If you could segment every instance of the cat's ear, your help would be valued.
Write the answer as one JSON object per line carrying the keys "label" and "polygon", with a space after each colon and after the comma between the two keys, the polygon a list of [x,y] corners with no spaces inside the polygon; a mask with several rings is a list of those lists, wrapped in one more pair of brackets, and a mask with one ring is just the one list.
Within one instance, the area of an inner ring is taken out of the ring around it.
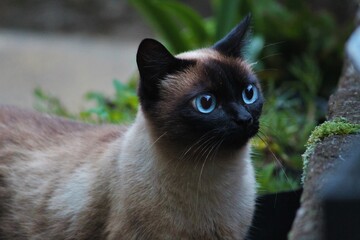
{"label": "cat's ear", "polygon": [[151,102],[153,102],[159,99],[159,90],[160,82],[164,80],[167,75],[180,71],[189,66],[190,60],[185,60],[179,59],[175,57],[159,42],[153,39],[144,39],[140,44],[137,53],[136,59],[140,76],[140,82],[138,92],[141,102],[143,106]]}
{"label": "cat's ear", "polygon": [[238,58],[238,57],[242,57],[242,53],[243,49],[247,42],[247,36],[249,32],[249,28],[251,21],[251,14],[249,14],[235,27],[223,38],[216,43],[214,44],[213,49],[214,49],[227,56]]}
{"label": "cat's ear", "polygon": [[150,102],[156,101],[159,97],[159,87],[161,79],[164,77],[176,61],[175,57],[159,42],[153,39],[144,39],[140,44],[138,48],[136,59],[139,72],[140,76],[140,82],[138,92],[142,105],[146,105]]}
{"label": "cat's ear", "polygon": [[162,76],[161,75],[165,73],[175,64],[176,60],[174,56],[159,42],[153,39],[144,39],[140,44],[138,49],[136,58],[140,76],[142,80],[151,81],[158,78]]}

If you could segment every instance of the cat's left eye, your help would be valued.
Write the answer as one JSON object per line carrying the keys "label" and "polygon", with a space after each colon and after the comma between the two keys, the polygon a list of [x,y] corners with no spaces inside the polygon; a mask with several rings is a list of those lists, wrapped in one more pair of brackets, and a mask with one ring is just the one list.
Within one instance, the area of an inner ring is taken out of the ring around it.
{"label": "cat's left eye", "polygon": [[216,105],[216,100],[215,96],[209,93],[204,93],[206,94],[201,94],[194,98],[193,102],[193,107],[198,111],[205,114],[210,113],[215,109]]}
{"label": "cat's left eye", "polygon": [[258,91],[256,87],[254,85],[250,84],[243,90],[242,95],[242,97],[245,104],[251,104],[255,102],[258,98]]}

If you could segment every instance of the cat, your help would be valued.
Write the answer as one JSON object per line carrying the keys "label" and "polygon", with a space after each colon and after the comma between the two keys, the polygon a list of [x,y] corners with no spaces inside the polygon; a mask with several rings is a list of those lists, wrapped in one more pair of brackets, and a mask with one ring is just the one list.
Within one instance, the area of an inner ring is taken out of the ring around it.
{"label": "cat", "polygon": [[139,46],[136,59],[140,76],[138,91],[140,106],[134,122],[131,126],[103,125],[92,125],[6,106],[0,107],[0,239],[205,239],[243,239],[250,225],[255,205],[256,185],[250,154],[249,140],[258,132],[263,99],[258,79],[242,54],[247,39],[250,17],[246,17],[226,36],[211,47],[173,55],[158,40],[144,39]]}

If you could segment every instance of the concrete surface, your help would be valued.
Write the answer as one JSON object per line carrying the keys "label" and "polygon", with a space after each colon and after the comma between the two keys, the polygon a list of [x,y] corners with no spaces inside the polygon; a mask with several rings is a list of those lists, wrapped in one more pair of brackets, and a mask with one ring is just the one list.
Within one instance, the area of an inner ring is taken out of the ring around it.
{"label": "concrete surface", "polygon": [[32,108],[34,104],[33,90],[39,86],[44,90],[60,98],[68,109],[76,112],[84,107],[83,97],[86,92],[94,90],[109,94],[113,94],[112,79],[118,79],[125,82],[136,70],[136,64],[135,59],[137,47],[141,39],[118,39],[92,36],[21,32],[5,30],[0,30],[0,104],[9,104],[27,108]]}

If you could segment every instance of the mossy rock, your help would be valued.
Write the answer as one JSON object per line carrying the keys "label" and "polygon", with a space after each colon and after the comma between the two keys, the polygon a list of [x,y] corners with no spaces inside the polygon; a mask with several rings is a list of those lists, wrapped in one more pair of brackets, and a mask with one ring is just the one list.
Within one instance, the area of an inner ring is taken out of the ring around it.
{"label": "mossy rock", "polygon": [[337,135],[344,135],[360,133],[360,124],[351,123],[345,118],[335,118],[325,122],[316,127],[311,134],[307,142],[306,147],[306,152],[302,155],[303,159],[303,170],[302,183],[304,183],[307,174],[309,161],[310,156],[313,154],[316,144],[325,138],[330,136]]}

